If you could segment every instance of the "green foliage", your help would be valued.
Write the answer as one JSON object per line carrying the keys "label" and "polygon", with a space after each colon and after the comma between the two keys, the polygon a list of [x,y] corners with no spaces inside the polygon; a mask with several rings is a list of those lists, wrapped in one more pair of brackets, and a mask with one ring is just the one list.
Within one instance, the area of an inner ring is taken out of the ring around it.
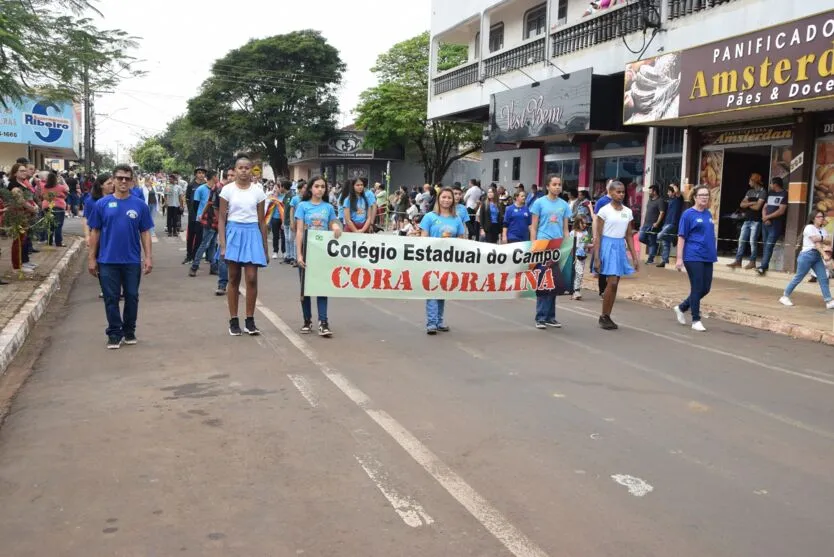
{"label": "green foliage", "polygon": [[250,41],[214,63],[211,76],[204,82],[200,95],[188,102],[188,118],[194,125],[221,135],[235,133],[240,140],[240,144],[265,157],[278,175],[289,175],[287,153],[308,143],[321,141],[335,129],[338,110],[336,92],[345,69],[338,52],[317,31],[305,30]]}
{"label": "green foliage", "polygon": [[232,133],[223,133],[195,126],[187,116],[180,116],[168,124],[166,131],[158,137],[159,141],[174,158],[193,169],[198,166],[204,166],[209,169],[218,169],[232,164],[235,151],[241,147],[241,142],[238,136]]}
{"label": "green foliage", "polygon": [[98,151],[93,154],[93,166],[99,171],[111,172],[116,163],[113,153],[108,151],[100,152]]}
{"label": "green foliage", "polygon": [[83,68],[89,69],[90,84],[93,89],[110,89],[126,76],[139,74],[130,67],[134,60],[127,53],[137,43],[123,31],[100,29],[87,14],[101,15],[94,7],[95,0],[0,0],[0,105],[6,106],[6,97],[17,103],[22,96],[35,94],[48,99],[77,99],[81,97]]}
{"label": "green foliage", "polygon": [[[26,189],[18,189],[11,191],[4,187],[0,187],[0,201],[4,210],[2,222],[2,228],[10,238],[15,238],[25,233],[34,234],[49,227],[55,221],[50,208],[41,219],[37,219],[36,215],[25,208],[33,203],[34,195]],[[22,251],[18,255],[22,261],[23,242],[19,242],[18,249]],[[19,278],[23,278],[22,268],[19,272]]]}
{"label": "green foliage", "polygon": [[444,44],[439,47],[438,56],[437,67],[440,72],[454,68],[467,62],[468,58],[468,45]]}
{"label": "green foliage", "polygon": [[156,137],[146,139],[139,145],[133,149],[132,156],[133,160],[143,170],[149,172],[158,172],[164,169],[165,159],[169,157],[169,154]]}
{"label": "green foliage", "polygon": [[[477,124],[437,121],[428,121],[427,116],[427,98],[429,83],[429,36],[427,32],[395,45],[387,52],[379,56],[376,64],[372,69],[379,79],[379,85],[362,92],[357,110],[357,127],[366,131],[365,143],[370,147],[384,148],[393,144],[404,144],[407,148],[415,147],[423,164],[426,183],[440,182],[454,161],[481,149],[482,143],[482,126]],[[443,63],[452,67],[466,61],[466,48],[455,45],[444,45],[440,50],[439,58]]]}

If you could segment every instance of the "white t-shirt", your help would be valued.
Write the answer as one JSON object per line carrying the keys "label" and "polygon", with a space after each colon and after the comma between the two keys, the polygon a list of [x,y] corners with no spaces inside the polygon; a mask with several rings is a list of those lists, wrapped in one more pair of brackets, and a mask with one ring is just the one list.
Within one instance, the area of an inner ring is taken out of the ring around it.
{"label": "white t-shirt", "polygon": [[483,190],[478,186],[470,186],[466,191],[464,195],[464,202],[467,209],[476,209],[478,206],[481,198],[483,194]]}
{"label": "white t-shirt", "polygon": [[827,230],[818,228],[811,224],[808,224],[803,231],[803,235],[802,252],[806,252],[816,248],[815,243],[810,238],[815,236],[819,236],[825,239],[828,234]]}
{"label": "white t-shirt", "polygon": [[266,195],[261,187],[259,187],[255,184],[251,184],[247,189],[241,189],[233,182],[223,187],[219,196],[228,202],[228,220],[240,223],[258,223],[257,205],[266,200]]}
{"label": "white t-shirt", "polygon": [[610,203],[599,210],[597,216],[604,221],[603,228],[603,235],[613,238],[625,238],[629,223],[633,220],[633,213],[629,208],[624,206],[618,212]]}

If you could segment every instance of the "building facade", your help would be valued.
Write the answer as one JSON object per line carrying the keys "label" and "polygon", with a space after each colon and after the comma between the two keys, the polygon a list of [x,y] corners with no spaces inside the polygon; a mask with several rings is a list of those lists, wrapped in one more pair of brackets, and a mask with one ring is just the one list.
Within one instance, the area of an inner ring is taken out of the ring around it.
{"label": "building facade", "polygon": [[[713,188],[720,238],[734,238],[737,224],[732,218],[754,172],[766,179],[782,176],[790,194],[785,241],[777,250],[770,268],[792,270],[794,243],[812,207],[825,209],[834,222],[834,10],[828,1],[787,2],[776,0],[602,0],[591,5],[583,0],[471,0],[453,3],[433,1],[429,103],[429,117],[482,122],[485,127],[486,148],[481,169],[482,180],[505,182],[535,175],[540,182],[547,173],[561,174],[565,186],[600,191],[606,179],[616,177],[633,184],[632,203],[640,204],[639,186],[680,181],[685,188],[702,182]],[[438,55],[444,44],[467,44],[470,59],[459,67],[437,71]],[[503,168],[512,168],[522,160],[520,172],[502,173]]]}
{"label": "building facade", "polygon": [[78,160],[80,152],[79,139],[81,131],[81,110],[79,106],[66,102],[53,102],[27,98],[21,103],[14,103],[9,99],[5,99],[6,107],[0,106],[0,168],[9,168],[19,157],[25,157],[34,162],[37,168],[45,168],[47,159],[60,159],[66,161]]}

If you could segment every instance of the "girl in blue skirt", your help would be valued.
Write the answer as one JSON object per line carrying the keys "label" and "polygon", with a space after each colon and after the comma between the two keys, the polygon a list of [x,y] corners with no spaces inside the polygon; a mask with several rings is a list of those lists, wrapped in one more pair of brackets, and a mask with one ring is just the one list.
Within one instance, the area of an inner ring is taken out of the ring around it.
{"label": "girl in blue skirt", "polygon": [[[600,209],[594,222],[594,237],[601,240],[594,243],[594,255],[596,272],[605,279],[606,287],[603,295],[602,314],[599,319],[599,326],[607,331],[619,328],[612,320],[610,316],[616,297],[620,277],[632,274],[636,271],[639,264],[633,245],[632,211],[623,205],[625,194],[625,187],[621,182],[615,181],[608,185],[608,194],[612,200],[609,204]],[[634,266],[629,263],[626,252],[626,246],[631,255]]]}
{"label": "girl in blue skirt", "polygon": [[[252,161],[246,156],[238,155],[235,162],[236,181],[228,184],[221,189],[218,228],[218,239],[220,246],[220,257],[225,259],[228,268],[229,284],[227,290],[227,298],[230,315],[229,332],[231,336],[239,336],[244,332],[250,335],[261,334],[254,322],[254,315],[257,299],[257,268],[266,266],[268,253],[267,232],[264,216],[266,196],[262,188],[251,182]],[[246,317],[243,331],[240,329],[238,316],[239,290],[242,271],[245,276],[246,286]]]}

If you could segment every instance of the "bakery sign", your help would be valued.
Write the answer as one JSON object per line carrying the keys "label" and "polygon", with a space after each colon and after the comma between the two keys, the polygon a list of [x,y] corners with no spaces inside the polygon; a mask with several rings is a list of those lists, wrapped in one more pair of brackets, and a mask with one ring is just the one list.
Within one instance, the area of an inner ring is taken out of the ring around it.
{"label": "bakery sign", "polygon": [[796,103],[834,97],[834,10],[717,42],[632,63],[626,66],[624,100],[624,123],[641,124],[758,107]]}

